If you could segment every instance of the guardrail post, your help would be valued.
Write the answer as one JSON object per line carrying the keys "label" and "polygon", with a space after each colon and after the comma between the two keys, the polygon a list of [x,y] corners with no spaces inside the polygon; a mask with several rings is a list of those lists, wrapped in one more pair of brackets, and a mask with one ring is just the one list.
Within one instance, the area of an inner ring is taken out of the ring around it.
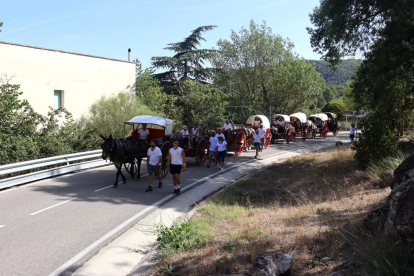
{"label": "guardrail post", "polygon": [[67,157],[65,157],[65,159],[68,166],[69,164],[69,162]]}

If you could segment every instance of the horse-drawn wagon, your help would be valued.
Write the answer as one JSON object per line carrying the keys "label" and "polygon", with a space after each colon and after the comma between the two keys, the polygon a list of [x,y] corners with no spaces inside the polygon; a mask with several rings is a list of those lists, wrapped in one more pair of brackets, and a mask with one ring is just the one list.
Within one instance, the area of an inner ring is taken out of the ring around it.
{"label": "horse-drawn wagon", "polygon": [[321,137],[326,138],[328,133],[329,129],[327,121],[328,121],[328,116],[324,113],[320,113],[316,114],[312,114],[309,118],[309,120],[313,122],[313,124],[317,127],[313,130],[312,135],[313,136],[311,137],[316,138],[316,133],[319,133]]}
{"label": "horse-drawn wagon", "polygon": [[253,144],[253,134],[256,132],[257,128],[254,123],[256,118],[260,119],[261,123],[259,124],[263,124],[264,134],[263,139],[264,139],[263,143],[263,147],[266,149],[268,148],[272,140],[272,136],[271,132],[269,119],[266,116],[262,115],[253,115],[248,118],[246,122],[246,128],[245,126],[244,131],[246,138],[246,149],[250,149],[252,144]]}
{"label": "horse-drawn wagon", "polygon": [[308,132],[309,127],[307,123],[306,113],[298,112],[290,115],[289,116],[293,121],[294,135],[293,133],[294,140],[296,136],[296,134],[300,133],[303,141],[306,141],[308,134],[309,130]]}
{"label": "horse-drawn wagon", "polygon": [[328,120],[327,122],[329,131],[331,131],[335,137],[338,133],[338,129],[339,131],[337,120],[337,115],[335,113],[329,112],[323,112],[328,116]]}
{"label": "horse-drawn wagon", "polygon": [[271,117],[274,118],[272,125],[271,131],[272,137],[272,143],[277,143],[282,139],[287,144],[289,144],[291,140],[295,139],[294,129],[292,125],[290,125],[290,119],[288,115],[282,114],[276,114]]}

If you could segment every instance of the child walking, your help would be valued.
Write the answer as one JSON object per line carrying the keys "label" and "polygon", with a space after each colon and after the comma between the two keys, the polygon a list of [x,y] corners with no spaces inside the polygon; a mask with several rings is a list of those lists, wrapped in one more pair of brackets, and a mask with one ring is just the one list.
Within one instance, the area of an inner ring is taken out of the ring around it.
{"label": "child walking", "polygon": [[226,153],[228,149],[227,147],[227,143],[224,139],[224,135],[222,134],[217,137],[218,139],[216,150],[218,151],[218,161],[220,164],[220,169],[223,170],[224,166],[224,161]]}

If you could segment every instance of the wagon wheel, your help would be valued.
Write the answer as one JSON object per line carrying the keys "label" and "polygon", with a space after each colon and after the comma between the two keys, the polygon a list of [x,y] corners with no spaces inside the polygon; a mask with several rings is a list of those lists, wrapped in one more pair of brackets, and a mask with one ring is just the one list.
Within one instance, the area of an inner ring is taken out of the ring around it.
{"label": "wagon wheel", "polygon": [[196,156],[197,164],[199,165],[203,165],[205,162],[207,158],[208,148],[208,143],[206,139],[204,138],[203,137],[198,143],[196,150]]}
{"label": "wagon wheel", "polygon": [[[138,162],[136,158],[133,158],[133,160],[132,165],[130,162],[126,163],[124,163],[124,167],[126,171],[132,175],[135,175],[138,171]],[[132,169],[132,173],[131,171]]]}
{"label": "wagon wheel", "polygon": [[336,121],[333,126],[333,135],[336,136],[337,136],[338,132],[338,125]]}
{"label": "wagon wheel", "polygon": [[325,123],[323,126],[322,133],[322,137],[325,138],[326,138],[329,130],[328,125]]}
{"label": "wagon wheel", "polygon": [[306,141],[308,134],[308,127],[305,123],[302,128],[302,140],[305,141]]}
{"label": "wagon wheel", "polygon": [[172,146],[172,143],[169,141],[165,141],[167,142],[163,143],[160,149],[162,154],[162,159],[160,171],[161,177],[164,178],[168,173],[167,169],[168,153]]}
{"label": "wagon wheel", "polygon": [[244,133],[243,132],[239,132],[236,137],[234,143],[234,152],[236,156],[239,156],[242,152],[246,145],[246,137]]}
{"label": "wagon wheel", "polygon": [[266,150],[269,146],[271,141],[272,136],[270,132],[270,130],[268,127],[266,130],[264,142],[264,147]]}
{"label": "wagon wheel", "polygon": [[291,132],[290,128],[287,128],[285,134],[285,140],[286,144],[289,144],[292,137],[291,136]]}

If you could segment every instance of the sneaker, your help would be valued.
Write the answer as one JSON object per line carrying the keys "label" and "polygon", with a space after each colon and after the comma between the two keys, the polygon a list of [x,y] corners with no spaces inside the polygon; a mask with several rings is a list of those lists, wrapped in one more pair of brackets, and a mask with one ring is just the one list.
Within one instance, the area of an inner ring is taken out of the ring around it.
{"label": "sneaker", "polygon": [[177,189],[173,189],[175,190],[171,193],[173,194],[176,194],[177,193]]}
{"label": "sneaker", "polygon": [[224,170],[222,166],[220,169],[223,170]]}
{"label": "sneaker", "polygon": [[208,164],[207,167],[210,168],[210,164]]}
{"label": "sneaker", "polygon": [[259,156],[257,155],[253,156],[256,158]]}
{"label": "sneaker", "polygon": [[153,191],[152,186],[148,186],[148,189],[147,187],[146,192],[148,192]]}
{"label": "sneaker", "polygon": [[215,166],[219,165],[218,164],[218,162],[216,162]]}
{"label": "sneaker", "polygon": [[158,188],[162,188],[162,182],[159,182]]}
{"label": "sneaker", "polygon": [[179,189],[175,190],[177,191],[176,194],[179,195],[180,195],[181,191],[180,187]]}

